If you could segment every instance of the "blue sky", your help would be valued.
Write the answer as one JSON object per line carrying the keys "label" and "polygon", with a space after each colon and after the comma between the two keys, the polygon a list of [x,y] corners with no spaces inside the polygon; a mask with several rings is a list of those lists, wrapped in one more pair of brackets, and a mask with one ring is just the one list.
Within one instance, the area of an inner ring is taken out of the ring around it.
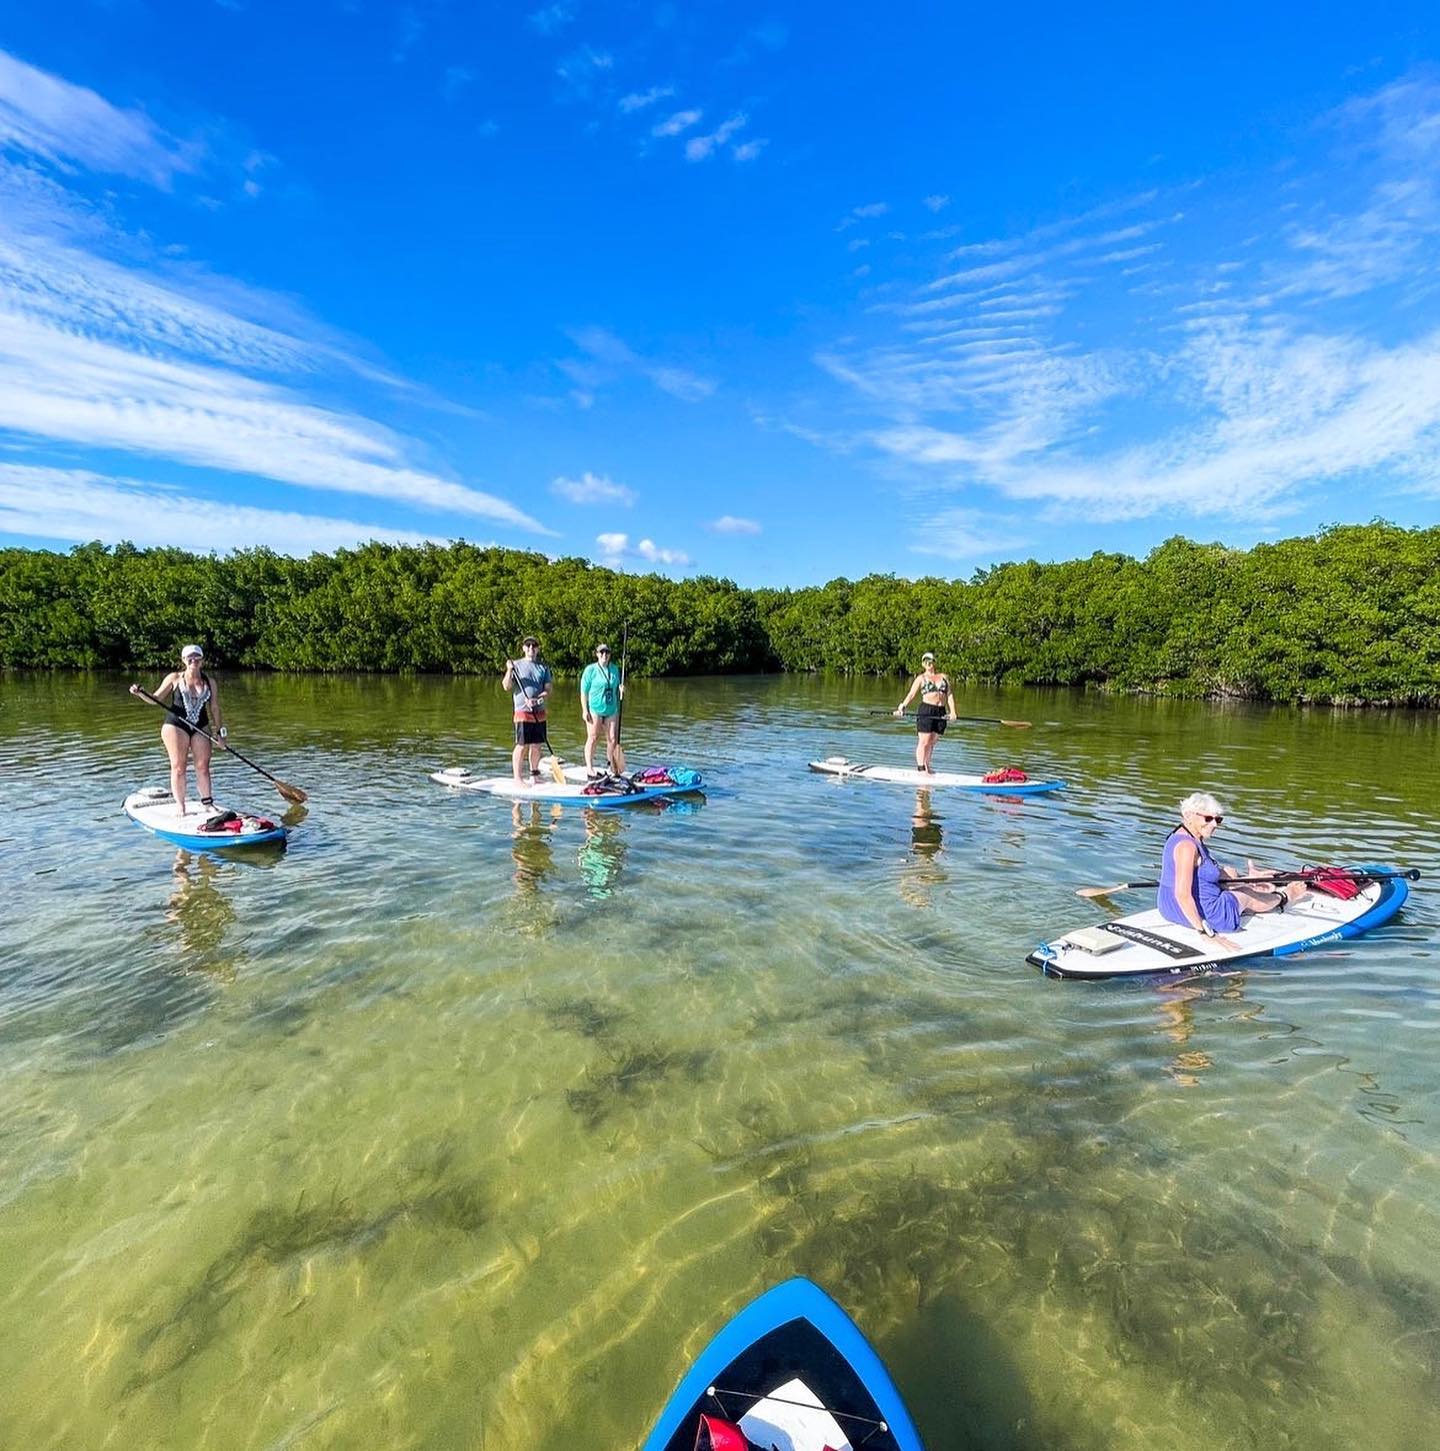
{"label": "blue sky", "polygon": [[963,575],[1000,559],[1146,550],[1175,532],[1239,545],[1374,516],[1427,525],[1440,519],[1440,21],[1435,5],[1112,7],[824,6],[220,0],[57,0],[0,17],[0,542],[53,547],[93,538],[222,550],[259,542],[297,554],[379,538],[490,541],[643,569],[793,585],[870,572]]}

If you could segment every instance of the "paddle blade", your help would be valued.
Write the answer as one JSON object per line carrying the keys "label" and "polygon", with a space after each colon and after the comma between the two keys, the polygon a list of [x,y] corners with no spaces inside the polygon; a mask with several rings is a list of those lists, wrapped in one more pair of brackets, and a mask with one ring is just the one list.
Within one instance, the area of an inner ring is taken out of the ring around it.
{"label": "paddle blade", "polygon": [[1158,887],[1158,882],[1152,881],[1142,881],[1140,882],[1123,882],[1104,886],[1084,887],[1076,890],[1076,895],[1085,898],[1094,898],[1108,896],[1118,892],[1135,889],[1154,888]]}
{"label": "paddle blade", "polygon": [[553,779],[557,785],[566,785],[566,780],[563,765],[559,758],[553,754],[546,759]]}
{"label": "paddle blade", "polygon": [[1020,720],[1014,720],[1000,719],[1000,725],[1007,727],[1021,729],[1032,729],[1032,723],[1028,721]]}
{"label": "paddle blade", "polygon": [[308,794],[302,789],[282,780],[277,779],[273,782],[282,797],[293,804],[303,804],[308,801]]}

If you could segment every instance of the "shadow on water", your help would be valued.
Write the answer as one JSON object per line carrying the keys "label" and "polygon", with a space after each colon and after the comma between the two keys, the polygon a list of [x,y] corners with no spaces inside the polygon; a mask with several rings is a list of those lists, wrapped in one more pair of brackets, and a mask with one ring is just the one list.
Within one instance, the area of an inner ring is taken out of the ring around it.
{"label": "shadow on water", "polygon": [[488,1190],[479,1178],[454,1174],[455,1145],[443,1142],[426,1150],[412,1150],[396,1169],[390,1185],[374,1184],[350,1196],[337,1185],[320,1198],[302,1189],[292,1201],[269,1200],[251,1211],[232,1241],[166,1309],[133,1339],[133,1352],[137,1363],[124,1388],[127,1395],[164,1379],[233,1334],[231,1305],[278,1275],[295,1296],[285,1316],[300,1310],[310,1295],[307,1273],[317,1259],[336,1264],[360,1259],[390,1233],[407,1226],[423,1234],[477,1234],[491,1223],[493,1213]]}
{"label": "shadow on water", "polygon": [[999,1342],[1015,1345],[1037,1296],[1087,1340],[1092,1369],[1157,1379],[1222,1423],[1227,1399],[1245,1386],[1250,1432],[1289,1445],[1291,1417],[1326,1396],[1338,1302],[1410,1362],[1416,1392],[1433,1402],[1440,1397],[1440,1295],[1434,1285],[1292,1238],[1274,1216],[1243,1212],[1216,1200],[1172,1195],[1157,1205],[1153,1185],[1167,1158],[1129,1119],[1143,1092],[1136,1077],[1089,1062],[1016,1075],[991,1075],[909,1090],[917,1109],[983,1126],[986,1151],[962,1176],[909,1164],[882,1176],[874,1167],[847,1175],[842,1187],[814,1152],[777,1141],[774,1117],[760,1104],[737,1116],[729,1146],[703,1145],[712,1156],[740,1162],[778,1204],[756,1233],[756,1254],[811,1277],[848,1304],[867,1307],[878,1323],[904,1325],[891,1365],[920,1409],[932,1446],[1089,1448],[1106,1445],[1107,1427],[1085,1424],[1084,1397],[1029,1404]]}

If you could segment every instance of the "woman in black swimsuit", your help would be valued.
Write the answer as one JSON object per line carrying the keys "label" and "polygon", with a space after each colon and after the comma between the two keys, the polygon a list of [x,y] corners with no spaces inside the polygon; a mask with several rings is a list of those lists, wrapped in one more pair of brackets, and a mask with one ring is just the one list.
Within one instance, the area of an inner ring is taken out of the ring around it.
{"label": "woman in black swimsuit", "polygon": [[949,678],[935,670],[935,656],[927,650],[922,657],[923,672],[915,678],[905,698],[894,712],[896,717],[903,716],[912,699],[919,693],[921,701],[917,711],[917,741],[915,755],[917,771],[933,775],[931,760],[936,742],[950,721],[957,718]]}
{"label": "woman in black swimsuit", "polygon": [[[202,806],[207,809],[214,808],[210,769],[212,746],[207,731],[217,736],[223,749],[228,749],[217,684],[203,669],[203,651],[199,645],[185,645],[181,652],[182,668],[166,676],[154,693],[155,698],[169,705],[160,731],[170,760],[172,793],[179,815],[185,815],[187,757],[193,756],[197,786]],[[130,693],[139,695],[139,686],[131,684]]]}

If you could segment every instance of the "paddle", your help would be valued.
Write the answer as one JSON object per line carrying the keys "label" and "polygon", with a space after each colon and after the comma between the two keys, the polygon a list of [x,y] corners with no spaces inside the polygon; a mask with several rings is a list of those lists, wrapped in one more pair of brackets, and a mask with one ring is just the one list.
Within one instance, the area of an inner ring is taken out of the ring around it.
{"label": "paddle", "polygon": [[[1013,728],[1026,729],[1032,728],[1032,723],[1028,721],[988,717],[966,716],[957,716],[953,719],[958,723],[990,724]],[[893,711],[872,709],[868,713],[872,715],[884,715],[896,718]],[[901,718],[912,718],[912,712],[906,712]]]}
{"label": "paddle", "polygon": [[615,752],[619,757],[618,768],[612,759],[612,768],[623,774],[625,761],[620,745],[623,722],[624,687],[628,652],[628,620],[622,624],[622,657],[619,689],[620,693],[617,705],[617,719],[615,743]]}
{"label": "paddle", "polygon": [[[1315,868],[1302,871],[1277,873],[1268,877],[1224,878],[1219,883],[1220,888],[1228,888],[1249,885],[1271,885],[1310,880],[1325,869]],[[1076,895],[1086,898],[1102,897],[1121,891],[1135,889],[1154,889],[1160,886],[1158,879],[1116,883],[1100,887],[1084,887],[1077,890]],[[1417,869],[1389,872],[1370,872],[1355,868],[1343,869],[1367,881],[1377,881],[1397,879],[1418,880],[1421,874]]]}
{"label": "paddle", "polygon": [[[269,771],[250,760],[233,747],[202,728],[194,728],[220,749],[225,750],[274,784],[280,795],[293,804],[304,804],[308,799],[307,792],[275,776]],[[168,710],[164,703],[142,688],[135,685],[134,691],[139,697],[163,710]]]}

